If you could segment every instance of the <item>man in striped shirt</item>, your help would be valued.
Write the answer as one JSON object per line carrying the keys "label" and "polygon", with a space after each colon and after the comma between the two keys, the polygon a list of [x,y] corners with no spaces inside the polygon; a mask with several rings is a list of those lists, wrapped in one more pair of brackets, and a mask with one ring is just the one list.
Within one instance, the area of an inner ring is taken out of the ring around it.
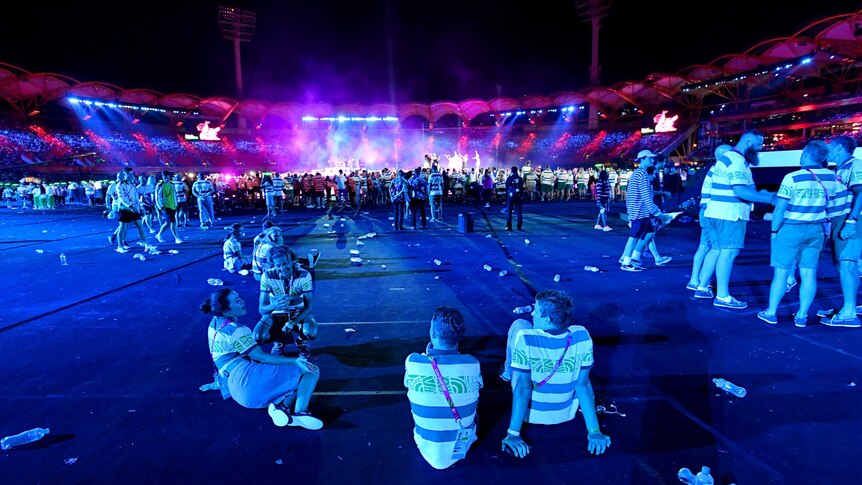
{"label": "man in striped shirt", "polygon": [[414,440],[422,456],[434,469],[445,469],[462,458],[471,444],[476,441],[475,426],[476,412],[480,390],[483,386],[479,362],[473,355],[459,353],[458,345],[466,330],[463,314],[451,307],[441,306],[436,308],[431,320],[430,343],[423,354],[413,353],[406,358],[404,382],[414,421]]}
{"label": "man in striped shirt", "polygon": [[795,270],[797,263],[800,271],[799,309],[794,316],[794,322],[797,327],[806,327],[807,313],[813,301],[816,290],[816,272],[827,229],[827,201],[835,198],[837,186],[836,174],[825,167],[829,147],[824,141],[816,140],[808,143],[803,150],[800,161],[801,169],[787,174],[780,185],[771,224],[771,266],[775,269],[770,289],[768,308],[756,314],[759,319],[771,324],[777,324],[777,309],[785,293],[788,273]]}
{"label": "man in striped shirt", "polygon": [[543,290],[536,295],[532,314],[533,324],[521,319],[516,320],[510,329],[506,352],[508,368],[504,365],[503,378],[507,371],[511,373],[513,390],[513,406],[507,435],[502,442],[502,449],[521,459],[529,453],[529,447],[520,435],[524,422],[536,424],[556,424],[573,420],[580,405],[588,433],[588,451],[597,454],[603,453],[610,444],[610,437],[601,432],[596,413],[594,394],[588,373],[593,364],[593,345],[589,334],[584,327],[570,324],[574,315],[573,301],[567,293],[556,290]]}
{"label": "man in striped shirt", "polygon": [[[705,224],[705,211],[711,196],[713,165],[709,169],[703,180],[700,201],[699,223],[701,227],[700,243],[693,257],[693,262],[691,276],[686,288],[695,292],[695,298],[713,298],[714,296],[709,286],[719,252],[717,248],[713,248],[709,242],[708,228]],[[715,149],[714,155],[717,160],[733,147],[723,143]]]}
{"label": "man in striped shirt", "polygon": [[862,326],[857,315],[862,309],[856,306],[858,286],[857,263],[862,252],[862,236],[857,231],[857,220],[862,208],[862,161],[853,156],[857,144],[855,138],[848,136],[840,136],[830,140],[828,160],[838,165],[835,169],[839,193],[830,200],[827,209],[828,214],[831,218],[832,226],[831,242],[833,262],[838,269],[843,297],[843,305],[840,309],[822,310],[817,312],[823,324],[830,326],[853,327]]}
{"label": "man in striped shirt", "polygon": [[750,167],[758,165],[758,154],[762,147],[764,136],[760,131],[752,130],[744,133],[735,147],[717,160],[713,172],[710,201],[704,213],[711,245],[719,250],[716,266],[716,291],[713,305],[718,308],[743,309],[747,307],[747,303],[737,300],[729,294],[729,281],[734,261],[743,247],[747,223],[750,217],[751,202],[773,204],[774,194],[765,190],[756,191]]}
{"label": "man in striped shirt", "polygon": [[623,253],[621,264],[621,270],[635,272],[643,270],[641,266],[632,264],[632,260],[639,260],[642,251],[647,244],[646,237],[655,230],[652,218],[660,218],[662,214],[661,210],[654,203],[649,171],[654,169],[658,156],[649,150],[641,150],[638,154],[637,159],[639,166],[632,174],[628,182],[626,202],[627,213],[631,227],[630,234]]}

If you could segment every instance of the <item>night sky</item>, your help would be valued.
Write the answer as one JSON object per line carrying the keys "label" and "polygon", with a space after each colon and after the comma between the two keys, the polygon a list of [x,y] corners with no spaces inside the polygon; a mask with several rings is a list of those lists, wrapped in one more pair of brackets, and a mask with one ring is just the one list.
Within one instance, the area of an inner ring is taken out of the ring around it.
{"label": "night sky", "polygon": [[[20,1],[5,7],[0,24],[0,61],[35,72],[55,72],[83,81],[101,81],[127,88],[150,88],[164,93],[183,92],[203,96],[235,96],[232,43],[220,37],[216,7],[221,4],[256,10],[257,27],[252,41],[241,46],[246,97],[268,101],[325,102],[335,104],[407,103],[519,96],[580,90],[588,86],[590,58],[590,25],[579,20],[574,0],[504,1],[401,0],[349,2],[242,1],[232,2],[161,0],[96,7],[94,1],[58,4]],[[832,0],[799,8],[789,7],[786,1],[760,0],[705,2],[614,0],[603,23],[600,42],[603,86],[622,81],[640,81],[652,72],[674,72],[691,64],[705,64],[724,54],[739,53],[767,39],[792,35],[813,21],[862,9],[859,1]]]}

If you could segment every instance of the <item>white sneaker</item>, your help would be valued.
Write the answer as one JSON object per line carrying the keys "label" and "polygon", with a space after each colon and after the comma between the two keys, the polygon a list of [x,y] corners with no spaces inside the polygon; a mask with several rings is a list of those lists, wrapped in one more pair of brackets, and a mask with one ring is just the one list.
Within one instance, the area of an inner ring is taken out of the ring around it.
{"label": "white sneaker", "polygon": [[175,244],[181,244],[184,242],[180,239],[179,238],[175,239]]}
{"label": "white sneaker", "polygon": [[613,229],[609,226],[605,226],[603,229],[604,232],[612,231]]}
{"label": "white sneaker", "polygon": [[290,421],[288,414],[283,406],[270,403],[268,407],[268,413],[272,420],[275,425],[279,427],[283,427],[287,425]]}
{"label": "white sneaker", "polygon": [[594,227],[594,229],[599,230],[603,230],[603,226],[599,225],[600,224],[596,224]]}

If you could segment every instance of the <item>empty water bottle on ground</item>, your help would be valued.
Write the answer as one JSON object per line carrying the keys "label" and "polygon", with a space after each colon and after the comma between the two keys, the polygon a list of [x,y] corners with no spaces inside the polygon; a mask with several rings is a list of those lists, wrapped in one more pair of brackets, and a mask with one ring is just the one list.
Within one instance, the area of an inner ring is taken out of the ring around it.
{"label": "empty water bottle on ground", "polygon": [[3,438],[0,442],[0,447],[3,450],[8,450],[13,447],[33,442],[41,439],[50,432],[50,428],[36,428],[21,433]]}
{"label": "empty water bottle on ground", "polygon": [[435,265],[440,266],[442,263],[443,262],[438,259],[434,259],[433,261]]}
{"label": "empty water bottle on ground", "polygon": [[733,383],[722,378],[714,378],[713,381],[718,388],[730,393],[737,397],[741,398],[745,396],[747,392],[745,388],[738,386]]}
{"label": "empty water bottle on ground", "polygon": [[697,477],[692,473],[690,469],[686,468],[681,468],[678,473],[678,477],[679,481],[687,485],[697,485]]}
{"label": "empty water bottle on ground", "polygon": [[598,268],[594,266],[585,266],[584,269],[586,271],[595,272],[599,272],[599,268]]}
{"label": "empty water bottle on ground", "polygon": [[526,305],[528,306],[523,306],[513,309],[513,313],[516,314],[523,314],[532,312],[532,306],[530,305]]}
{"label": "empty water bottle on ground", "polygon": [[714,480],[711,475],[711,471],[709,467],[703,466],[700,472],[696,475],[697,481],[697,485],[714,485]]}
{"label": "empty water bottle on ground", "polygon": [[68,265],[66,255],[63,253],[60,254],[60,259],[61,265]]}
{"label": "empty water bottle on ground", "polygon": [[561,278],[559,274],[555,275],[553,279],[555,283],[556,282],[560,282]]}

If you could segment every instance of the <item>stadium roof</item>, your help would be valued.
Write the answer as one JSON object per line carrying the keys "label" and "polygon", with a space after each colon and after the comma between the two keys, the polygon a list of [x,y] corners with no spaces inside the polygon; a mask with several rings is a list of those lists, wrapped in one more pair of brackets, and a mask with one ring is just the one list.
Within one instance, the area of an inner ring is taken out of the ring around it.
{"label": "stadium roof", "polygon": [[[643,81],[627,81],[608,87],[594,86],[578,91],[528,96],[522,98],[470,99],[459,101],[438,101],[427,104],[420,103],[363,105],[353,104],[335,106],[323,103],[306,105],[294,102],[271,102],[255,100],[238,100],[227,97],[203,97],[186,93],[162,93],[143,88],[125,88],[102,82],[84,82],[56,73],[33,73],[13,65],[0,63],[0,97],[21,113],[27,113],[46,103],[70,96],[197,111],[205,115],[224,120],[233,114],[256,125],[268,116],[275,116],[296,124],[305,116],[323,117],[334,116],[396,116],[402,119],[417,115],[434,123],[445,115],[455,115],[468,123],[481,114],[523,109],[536,110],[589,103],[605,113],[614,113],[628,105],[645,111],[669,103],[691,108],[699,106],[705,96],[716,95],[731,99],[733,95],[725,84],[707,82],[719,78],[761,87],[775,82],[776,76],[743,77],[738,80],[732,76],[784,62],[811,56],[811,66],[786,73],[785,77],[816,77],[837,82],[851,80],[862,51],[862,11],[817,20],[791,36],[764,41],[741,53],[722,56],[707,64],[697,64],[685,67],[674,73],[651,73]],[[682,90],[694,85],[696,89]]]}

